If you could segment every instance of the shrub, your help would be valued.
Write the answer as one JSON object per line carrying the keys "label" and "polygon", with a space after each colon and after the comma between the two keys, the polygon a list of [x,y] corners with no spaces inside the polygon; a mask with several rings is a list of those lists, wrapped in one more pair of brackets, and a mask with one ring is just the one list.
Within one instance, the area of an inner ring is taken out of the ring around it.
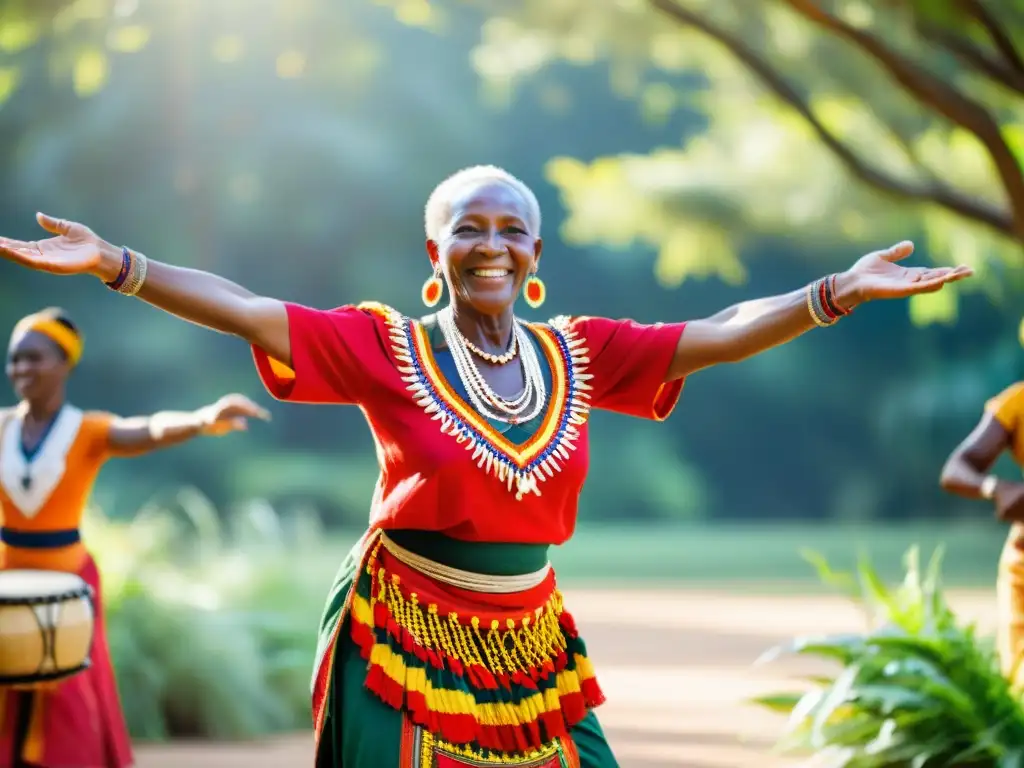
{"label": "shrub", "polygon": [[886,587],[866,558],[861,560],[856,574],[834,572],[823,558],[813,558],[822,581],[854,594],[866,608],[872,629],[864,633],[832,637],[804,637],[766,654],[767,660],[789,651],[839,662],[836,675],[815,679],[809,692],[780,694],[758,698],[756,703],[790,715],[787,730],[779,746],[783,752],[815,752],[823,764],[837,768],[936,768],[940,766],[1003,768],[1024,766],[1024,710],[1020,694],[1002,674],[991,641],[978,635],[973,625],[960,622],[945,601],[940,580],[941,549],[935,551],[923,575],[915,547],[905,554],[905,578],[900,586]]}
{"label": "shrub", "polygon": [[92,510],[85,526],[85,537],[102,573],[109,643],[132,737],[147,740],[193,737],[236,739],[310,727],[310,680],[320,614],[332,577],[348,546],[337,539],[325,539],[314,517],[282,517],[263,504],[249,504],[222,522],[206,500],[195,491],[184,491],[169,505],[144,509],[130,522],[115,522]]}

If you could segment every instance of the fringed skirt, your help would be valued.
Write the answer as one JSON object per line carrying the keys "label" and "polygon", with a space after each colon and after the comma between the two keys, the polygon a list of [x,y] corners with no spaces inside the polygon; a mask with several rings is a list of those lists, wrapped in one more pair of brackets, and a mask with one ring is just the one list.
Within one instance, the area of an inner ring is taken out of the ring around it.
{"label": "fringed skirt", "polygon": [[[543,547],[472,544],[416,532],[370,532],[356,545],[337,577],[322,624],[313,689],[313,710],[317,742],[316,768],[450,768],[493,764],[557,768],[613,768],[617,766],[592,710],[605,700],[571,616],[565,609]],[[459,569],[450,563],[480,565],[487,573]],[[542,558],[541,568],[522,568],[533,560]]]}

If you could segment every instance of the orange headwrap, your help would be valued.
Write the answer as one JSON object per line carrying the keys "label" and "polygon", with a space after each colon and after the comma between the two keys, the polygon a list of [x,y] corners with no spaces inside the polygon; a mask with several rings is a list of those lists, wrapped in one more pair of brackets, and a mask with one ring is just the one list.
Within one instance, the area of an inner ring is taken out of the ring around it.
{"label": "orange headwrap", "polygon": [[27,316],[17,323],[12,334],[12,340],[17,340],[29,332],[35,332],[46,336],[59,346],[65,353],[72,366],[76,365],[80,360],[83,349],[83,340],[81,336],[56,319],[53,314],[45,312],[39,312]]}

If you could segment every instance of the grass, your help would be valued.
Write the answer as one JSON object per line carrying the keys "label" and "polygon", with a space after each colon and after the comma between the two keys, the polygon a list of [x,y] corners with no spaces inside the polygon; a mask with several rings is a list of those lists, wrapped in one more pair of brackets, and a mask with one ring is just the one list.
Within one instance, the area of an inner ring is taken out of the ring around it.
{"label": "grass", "polygon": [[[143,508],[131,523],[112,521],[95,512],[85,525],[85,538],[102,571],[111,648],[132,736],[143,741],[185,737],[242,739],[309,727],[309,686],[320,614],[335,571],[360,532],[325,533],[314,517],[282,517],[263,504],[251,504],[224,517],[200,495],[186,489],[169,508]],[[589,525],[569,545],[553,550],[552,557],[564,585],[628,583],[717,584],[746,589],[819,590],[799,550],[815,549],[839,566],[853,561],[860,547],[885,566],[881,574],[898,573],[900,555],[911,542],[928,548],[941,539],[947,542],[947,580],[961,587],[992,583],[1003,531],[981,526],[915,526],[856,528],[819,525],[655,528],[604,528]]]}
{"label": "grass", "polygon": [[553,551],[552,559],[564,583],[660,581],[672,583],[739,585],[767,590],[799,588],[818,591],[822,588],[800,555],[806,549],[820,553],[838,568],[852,568],[860,552],[869,553],[883,578],[898,578],[904,552],[914,543],[928,551],[943,543],[946,553],[945,582],[962,588],[991,585],[1007,528],[982,522],[976,523],[937,523],[842,525],[824,523],[657,527],[642,526],[633,528],[590,526],[582,529],[568,544]]}
{"label": "grass", "polygon": [[[738,585],[769,590],[798,588],[817,591],[824,589],[809,571],[801,554],[808,549],[821,553],[838,567],[852,567],[861,552],[869,553],[885,578],[898,576],[902,555],[913,543],[929,550],[942,543],[947,551],[946,582],[959,587],[980,587],[992,584],[1007,529],[982,523],[948,523],[879,524],[864,526],[822,523],[800,524],[639,526],[635,527],[591,525],[579,530],[568,544],[552,549],[551,556],[561,582],[568,584],[645,583]],[[362,532],[334,533],[325,543],[326,550],[315,555],[332,562],[344,555]]]}

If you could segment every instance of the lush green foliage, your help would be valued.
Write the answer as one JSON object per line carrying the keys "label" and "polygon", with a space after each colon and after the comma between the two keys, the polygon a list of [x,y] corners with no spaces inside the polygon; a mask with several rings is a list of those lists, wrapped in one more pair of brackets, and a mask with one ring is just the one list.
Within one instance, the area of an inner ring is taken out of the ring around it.
{"label": "lush green foliage", "polygon": [[784,750],[818,752],[829,765],[846,768],[937,768],[941,766],[1006,767],[1024,765],[1024,700],[1000,671],[993,645],[977,635],[975,626],[959,621],[944,599],[940,577],[941,550],[937,550],[922,572],[915,547],[906,554],[906,576],[896,588],[885,585],[869,562],[862,560],[855,575],[835,572],[823,558],[814,558],[823,581],[860,596],[872,628],[865,633],[831,637],[798,638],[790,647],[769,652],[769,659],[784,650],[838,662],[841,667],[834,675],[818,679],[810,692],[769,696],[758,700],[761,704],[790,714],[789,730],[781,745]]}
{"label": "lush green foliage", "polygon": [[131,733],[140,739],[198,736],[223,739],[240,738],[309,727],[309,685],[316,642],[316,629],[323,600],[341,555],[325,545],[315,521],[284,521],[267,508],[256,504],[236,514],[224,525],[203,497],[187,490],[178,498],[180,513],[173,510],[145,510],[131,523],[113,523],[96,514],[89,520],[85,533],[102,571],[110,645]]}
{"label": "lush green foliage", "polygon": [[[1024,174],[1021,169],[1021,3],[948,0],[868,2],[857,0],[773,0],[757,3],[728,0],[525,0],[514,4],[478,0],[485,22],[472,60],[483,80],[511,105],[518,90],[557,88],[567,65],[607,72],[613,94],[633,100],[652,125],[677,130],[677,141],[657,139],[642,151],[624,147],[596,156],[577,150],[550,159],[547,171],[570,212],[562,233],[569,241],[625,247],[640,244],[657,249],[657,275],[666,286],[710,275],[734,284],[746,278],[751,237],[792,239],[796,235],[824,247],[855,243],[865,246],[910,237],[924,241],[934,259],[968,261],[993,278],[1004,274],[1000,262],[1020,263],[1020,246],[1024,239]],[[958,290],[911,300],[912,317],[918,323],[949,322],[956,316]]]}

